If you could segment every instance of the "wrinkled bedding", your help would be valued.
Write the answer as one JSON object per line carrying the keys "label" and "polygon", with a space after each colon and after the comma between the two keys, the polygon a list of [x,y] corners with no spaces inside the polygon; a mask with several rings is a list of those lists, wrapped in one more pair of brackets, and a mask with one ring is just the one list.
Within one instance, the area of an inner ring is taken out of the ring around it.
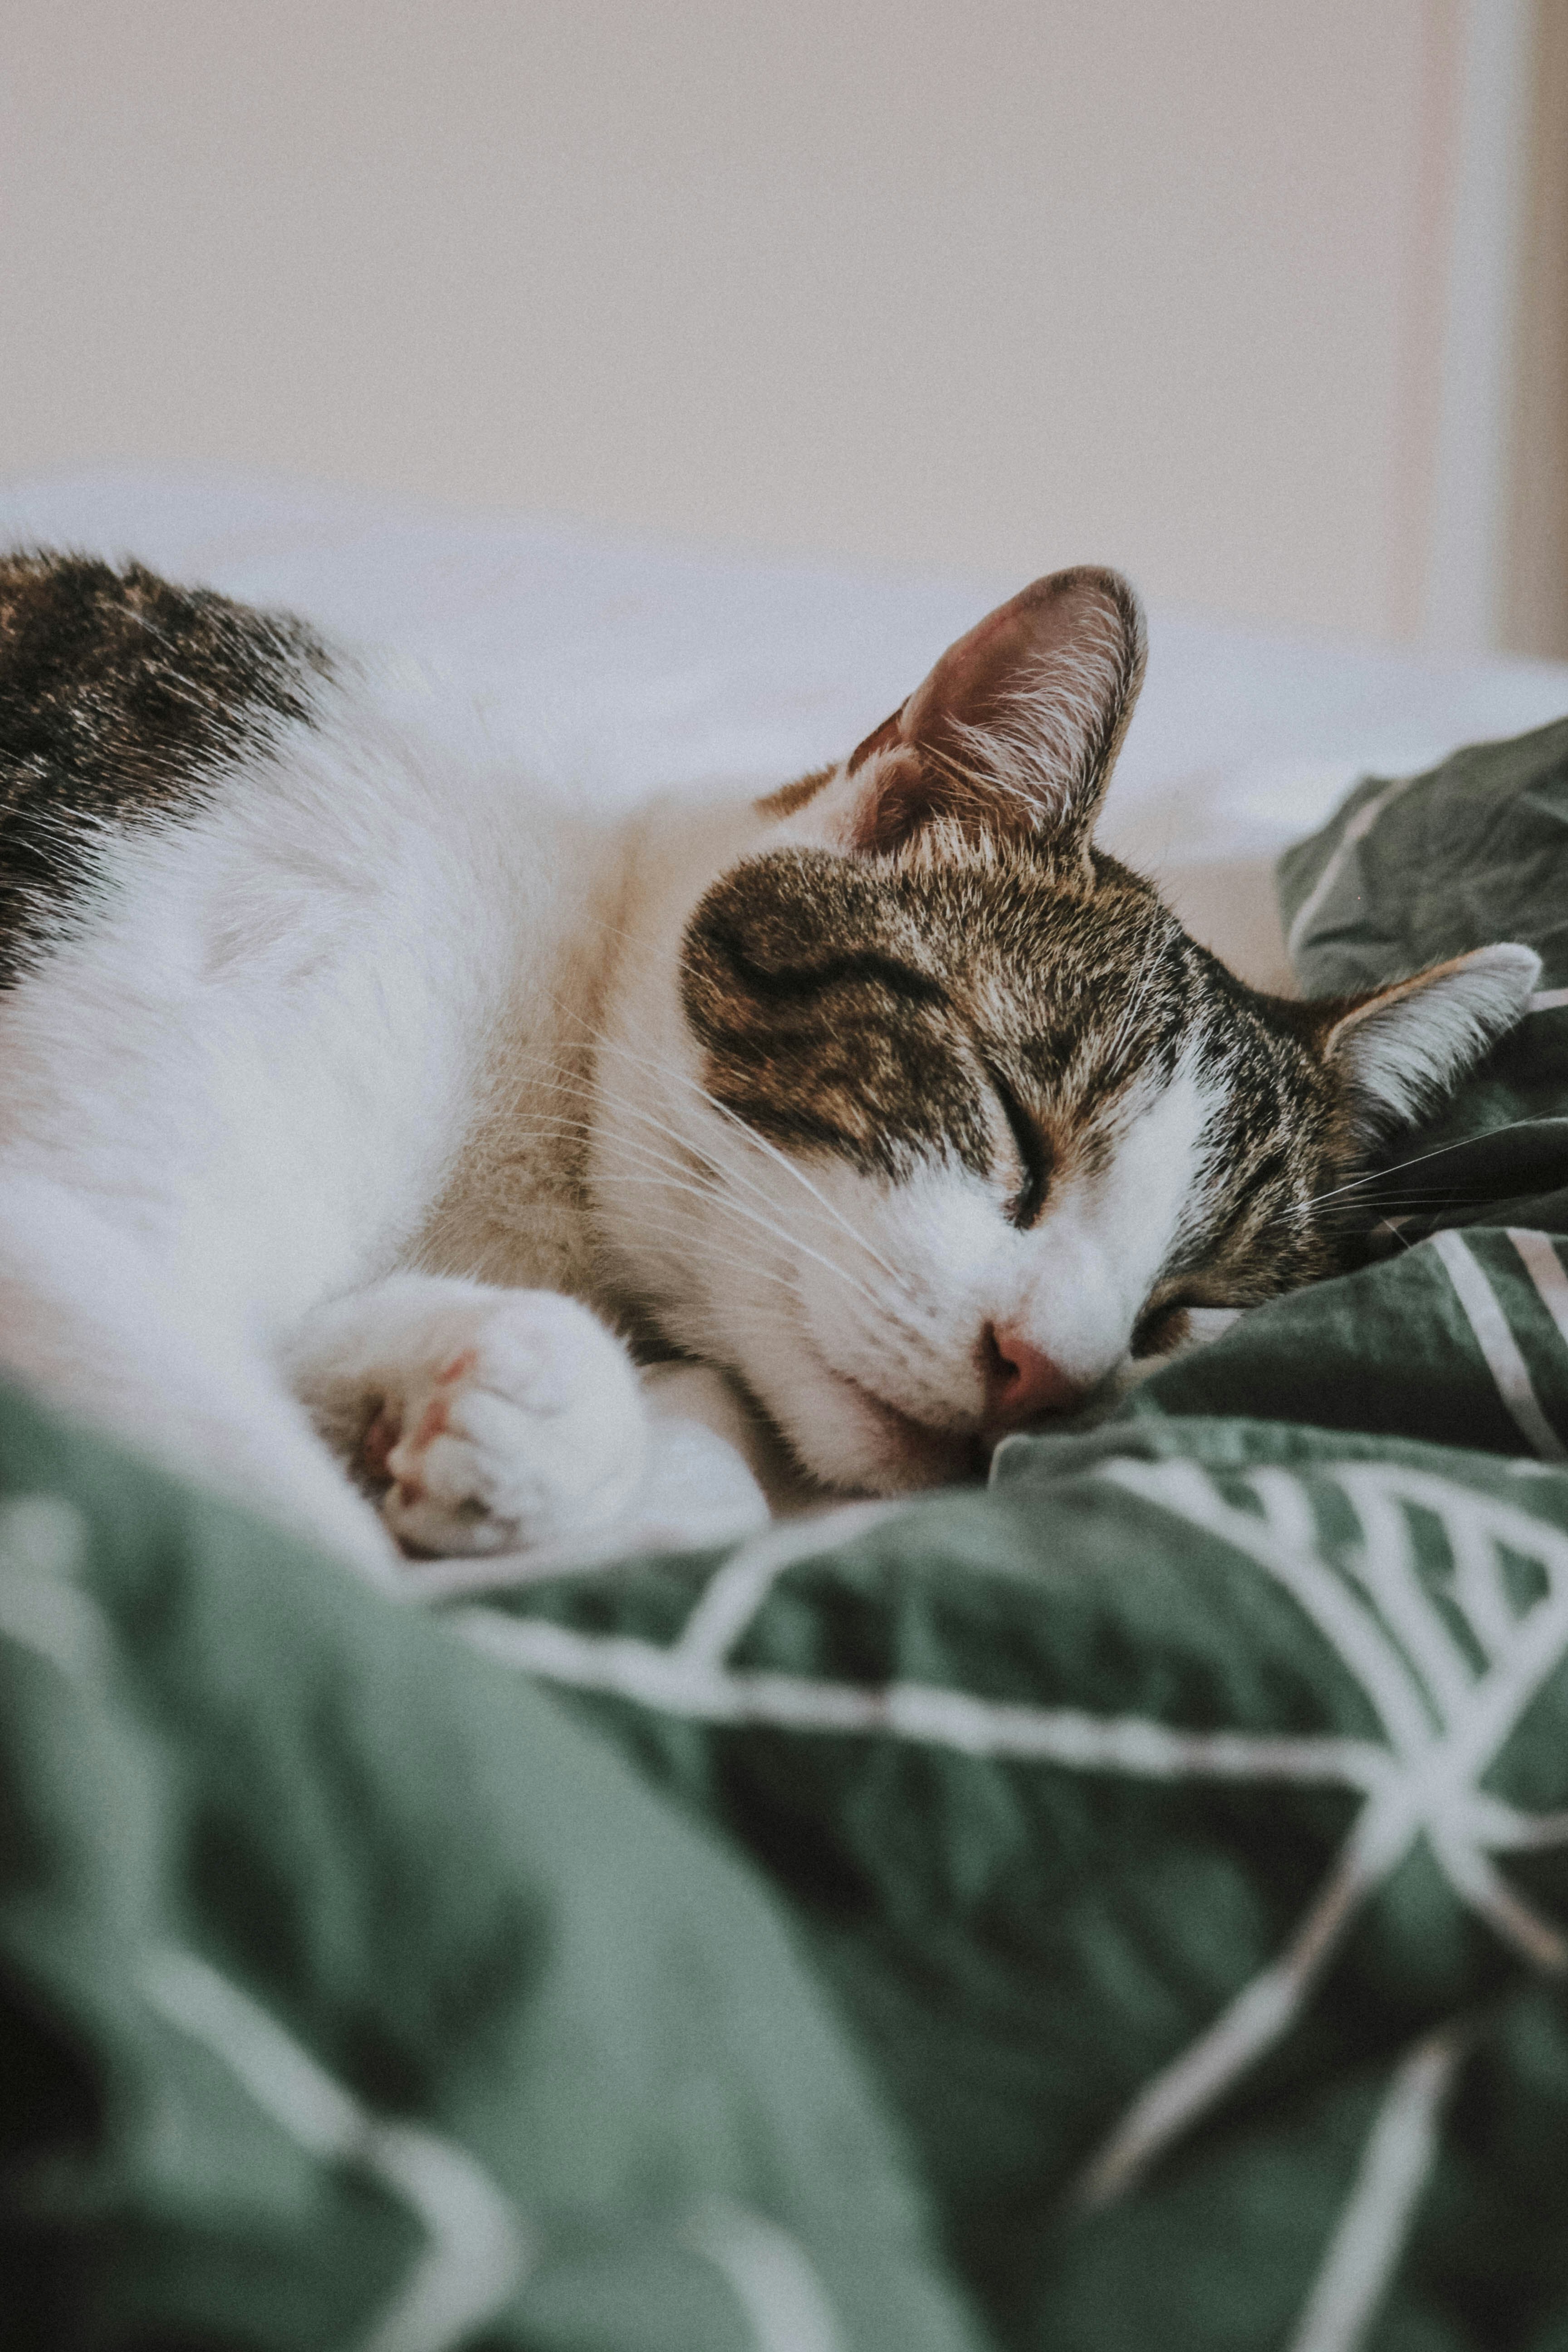
{"label": "wrinkled bedding", "polygon": [[[1547,965],[1532,1013],[1388,1175],[1357,1190],[1355,1270],[1249,1316],[1215,1346],[1169,1364],[1102,1428],[1006,1443],[989,1486],[420,1605],[395,1605],[287,1539],[9,1399],[0,1400],[0,2295],[7,2343],[121,2352],[519,2347],[519,2352],[1561,2352],[1568,2338],[1568,722],[1413,773],[1392,759],[1335,810],[1324,703],[1302,692],[1289,792],[1253,780],[1256,851],[1287,804],[1319,830],[1281,861],[1281,929],[1309,990],[1350,988],[1500,935],[1537,944]],[[1515,698],[1512,726],[1568,705],[1551,672],[1498,670],[1398,701],[1393,657],[1363,656],[1412,741],[1466,694]],[[261,504],[205,570],[224,585],[300,600]],[[744,724],[828,749],[901,691],[889,661],[867,712],[824,701]],[[666,751],[735,694],[695,656]],[[769,610],[806,612],[805,575],[778,575]],[[1179,780],[1144,771],[1131,793],[1147,814]],[[913,645],[916,588],[884,647]],[[742,723],[723,757],[767,764]]]}

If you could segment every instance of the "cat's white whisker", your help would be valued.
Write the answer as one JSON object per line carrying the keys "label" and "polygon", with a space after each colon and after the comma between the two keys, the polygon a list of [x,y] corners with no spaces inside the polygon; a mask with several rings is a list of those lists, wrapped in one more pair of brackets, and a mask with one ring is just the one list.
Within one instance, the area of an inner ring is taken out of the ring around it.
{"label": "cat's white whisker", "polygon": [[1385,1181],[1389,1177],[1482,1140],[1489,1143],[1494,1139],[1520,1128],[1538,1124],[1535,1116],[1526,1116],[1487,1129],[1484,1136],[1467,1136],[1387,1166],[1367,1171],[1342,1184],[1312,1196],[1315,1205],[1350,1192]]}
{"label": "cat's white whisker", "polygon": [[[845,1284],[860,1291],[870,1301],[875,1297],[858,1276],[773,1216],[766,1216],[717,1189],[706,1196],[710,1204],[722,1204],[731,1213],[744,1218],[785,1244],[788,1248],[815,1260]],[[607,1106],[645,1123],[673,1143],[683,1157],[668,1164],[688,1170],[691,1162],[708,1160],[710,1172],[716,1177],[729,1172],[713,1162],[706,1146],[694,1144],[689,1138],[638,1103],[601,1085],[597,1090]],[[773,1210],[777,1204],[756,1185],[748,1186]],[[593,1094],[586,1082],[574,1078],[569,1084],[585,1094]],[[566,1081],[552,1081],[567,1091]]]}
{"label": "cat's white whisker", "polygon": [[[720,1117],[745,1145],[763,1153],[816,1200],[868,1257],[894,1280],[899,1280],[897,1271],[878,1253],[871,1243],[781,1150],[687,1073],[654,1055],[635,1054],[616,1042],[601,1035],[590,1041],[598,1051],[616,1052],[640,1071],[652,1072],[687,1088]],[[731,1163],[722,1170],[732,1181],[742,1183],[771,1207],[778,1206],[773,1196]],[[620,1108],[632,1108],[625,1097],[618,1098]]]}
{"label": "cat's white whisker", "polygon": [[602,1041],[605,1049],[620,1052],[637,1065],[686,1087],[720,1117],[748,1148],[759,1150],[808,1192],[864,1252],[893,1279],[899,1279],[897,1272],[869,1241],[784,1152],[690,1075],[654,1056],[635,1055],[608,1039]]}
{"label": "cat's white whisker", "polygon": [[[795,1295],[798,1287],[789,1274],[752,1257],[719,1247],[707,1236],[702,1246],[713,1264],[750,1279],[773,1283]],[[659,1221],[643,1213],[638,1221],[645,1234],[658,1232],[687,1251],[691,1245],[690,1228],[670,1216]],[[631,1186],[662,1184],[666,1179],[626,1177],[620,1181]]]}
{"label": "cat's white whisker", "polygon": [[[839,1281],[858,1291],[874,1303],[874,1296],[853,1273],[774,1218],[766,1216],[716,1187],[700,1192],[705,1204],[742,1219],[784,1244],[788,1250],[809,1258],[825,1267]],[[692,1147],[686,1137],[641,1106],[606,1093],[605,1099],[626,1115],[641,1120],[671,1140],[690,1159],[701,1159],[701,1147]],[[687,1162],[658,1154],[663,1163],[681,1174],[672,1174],[669,1181],[693,1191]]]}

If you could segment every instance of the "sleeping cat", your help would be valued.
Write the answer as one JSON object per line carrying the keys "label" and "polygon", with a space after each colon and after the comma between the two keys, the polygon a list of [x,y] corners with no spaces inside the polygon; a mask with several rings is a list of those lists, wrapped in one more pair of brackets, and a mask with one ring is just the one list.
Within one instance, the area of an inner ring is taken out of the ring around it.
{"label": "sleeping cat", "polygon": [[1306,1005],[1254,993],[1185,935],[1146,883],[1091,845],[1091,832],[1144,665],[1140,609],[1117,574],[1086,567],[1043,579],[981,622],[847,759],[756,802],[675,799],[613,819],[585,809],[401,670],[327,645],[305,624],[82,558],[28,552],[0,558],[0,1360],[52,1399],[384,1572],[395,1552],[490,1552],[578,1536],[623,1512],[642,1472],[645,1406],[624,1339],[723,1368],[825,1487],[889,1493],[973,1473],[1002,1433],[1081,1406],[1133,1358],[1175,1345],[1189,1308],[1248,1305],[1334,1269],[1337,1220],[1323,1207],[1376,1131],[1421,1109],[1518,1018],[1540,969],[1526,947],[1489,946],[1359,1002]]}

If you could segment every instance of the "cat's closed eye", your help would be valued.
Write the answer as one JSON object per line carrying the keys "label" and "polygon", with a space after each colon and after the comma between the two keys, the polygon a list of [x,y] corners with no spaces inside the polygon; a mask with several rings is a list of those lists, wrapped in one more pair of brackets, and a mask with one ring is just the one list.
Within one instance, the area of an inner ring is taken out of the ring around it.
{"label": "cat's closed eye", "polygon": [[1020,1174],[1019,1187],[1006,1205],[1007,1219],[1018,1231],[1028,1231],[1037,1223],[1048,1197],[1054,1160],[1051,1145],[1037,1123],[1026,1113],[1005,1078],[995,1069],[987,1068],[987,1076],[1010,1131],[1017,1158]]}

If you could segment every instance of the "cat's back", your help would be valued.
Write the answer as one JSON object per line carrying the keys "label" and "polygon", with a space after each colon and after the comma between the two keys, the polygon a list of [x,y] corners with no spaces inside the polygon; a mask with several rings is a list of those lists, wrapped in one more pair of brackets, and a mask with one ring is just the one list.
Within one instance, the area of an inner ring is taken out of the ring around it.
{"label": "cat's back", "polygon": [[255,609],[208,588],[174,585],[138,563],[26,548],[0,553],[0,1011],[29,976],[59,970],[64,950],[121,959],[137,987],[211,996],[237,987],[295,991],[368,953],[379,960],[384,982],[398,959],[442,971],[445,997],[459,1000],[481,965],[514,967],[531,932],[542,931],[584,847],[513,747],[495,747],[465,696],[439,688],[396,657],[339,646],[293,614]]}
{"label": "cat's back", "polygon": [[290,1214],[304,1192],[355,1202],[369,1225],[393,1232],[417,1219],[471,1125],[485,1053],[520,999],[548,1003],[559,929],[570,919],[572,845],[518,768],[470,734],[403,667],[336,647],[307,622],[87,556],[29,550],[0,554],[0,1156],[40,1160],[101,1191],[167,1197],[169,1215],[193,1233],[198,1187],[230,1218],[250,1213],[287,1254]]}
{"label": "cat's back", "polygon": [[118,568],[90,557],[29,549],[0,553],[0,984],[15,981],[89,898],[118,835],[187,821],[211,805],[226,780],[279,746],[287,732],[310,728],[334,666],[325,644],[300,620],[251,610],[208,590],[177,588],[135,562]]}

